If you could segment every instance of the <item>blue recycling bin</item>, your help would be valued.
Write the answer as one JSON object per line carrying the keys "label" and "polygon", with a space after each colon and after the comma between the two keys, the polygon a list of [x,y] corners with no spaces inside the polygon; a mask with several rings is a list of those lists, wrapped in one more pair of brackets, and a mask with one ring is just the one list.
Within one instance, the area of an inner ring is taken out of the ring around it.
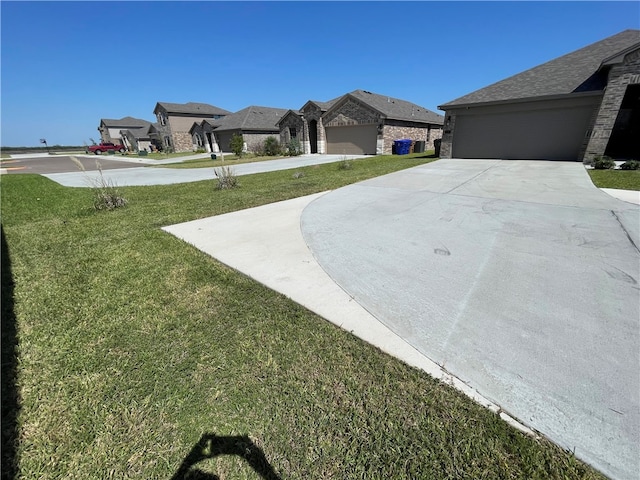
{"label": "blue recycling bin", "polygon": [[401,139],[403,140],[398,140],[394,141],[395,153],[399,155],[406,155],[410,153],[410,149],[412,141],[409,139]]}

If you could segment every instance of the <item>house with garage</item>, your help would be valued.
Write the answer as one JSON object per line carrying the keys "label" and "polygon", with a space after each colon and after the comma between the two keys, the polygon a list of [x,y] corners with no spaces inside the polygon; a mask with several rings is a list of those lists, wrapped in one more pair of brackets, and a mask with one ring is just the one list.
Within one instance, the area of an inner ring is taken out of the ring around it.
{"label": "house with garage", "polygon": [[221,151],[230,152],[230,143],[234,133],[243,137],[245,151],[253,151],[256,147],[270,136],[278,138],[280,132],[277,126],[278,121],[287,113],[288,109],[257,106],[249,106],[239,111],[228,115],[223,118],[213,121],[206,120],[192,125],[191,134],[205,139],[203,146],[210,151],[216,152]]}
{"label": "house with garage", "polygon": [[200,122],[195,122],[189,131],[192,137],[193,145],[193,150],[198,150],[203,149],[208,152],[220,152],[220,151],[214,131],[217,127],[220,120],[209,119],[205,119]]}
{"label": "house with garage", "polygon": [[128,116],[120,119],[101,119],[98,129],[100,136],[102,142],[106,143],[125,144],[121,131],[127,131],[134,132],[140,130],[148,129],[152,123],[146,120],[136,118]]}
{"label": "house with garage", "polygon": [[434,141],[442,136],[443,116],[411,102],[363,90],[356,90],[327,102],[309,101],[298,111],[289,110],[278,123],[281,143],[286,143],[293,138],[298,139],[305,153],[352,154],[391,154],[394,140],[409,139],[425,142],[425,149],[432,149]]}
{"label": "house with garage", "polygon": [[190,102],[183,104],[164,102],[158,102],[155,107],[153,112],[157,119],[157,140],[165,149],[169,149],[178,152],[193,151],[193,137],[190,131],[194,123],[201,122],[206,119],[213,120],[218,120],[232,113],[231,112],[205,103],[200,103]]}
{"label": "house with garage", "polygon": [[162,148],[159,140],[160,136],[157,125],[149,122],[146,122],[149,124],[143,127],[132,129],[132,128],[120,130],[120,136],[122,140],[122,144],[130,151],[150,151]]}
{"label": "house with garage", "polygon": [[627,30],[461,97],[438,107],[446,112],[440,157],[447,158],[543,159],[587,162],[599,155],[607,155],[619,159],[640,159],[640,35],[640,30]]}

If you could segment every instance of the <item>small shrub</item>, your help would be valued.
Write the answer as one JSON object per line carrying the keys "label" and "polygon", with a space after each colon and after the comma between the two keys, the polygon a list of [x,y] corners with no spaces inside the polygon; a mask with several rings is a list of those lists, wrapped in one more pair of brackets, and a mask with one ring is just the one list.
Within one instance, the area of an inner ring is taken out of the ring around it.
{"label": "small shrub", "polygon": [[222,166],[224,167],[214,169],[214,173],[217,179],[216,190],[230,189],[238,187],[239,185],[237,178],[234,171],[231,167],[227,166]]}
{"label": "small shrub", "polygon": [[620,169],[625,170],[636,170],[640,169],[640,162],[636,160],[629,160],[624,162],[624,163],[620,165]]}
{"label": "small shrub", "polygon": [[614,160],[607,156],[596,156],[591,163],[594,169],[611,169],[615,168],[615,164]]}
{"label": "small shrub", "polygon": [[294,171],[293,177],[294,179],[298,179],[303,177],[305,176],[304,172],[300,171],[296,171],[295,173]]}
{"label": "small shrub", "polygon": [[[105,210],[112,210],[126,206],[128,202],[125,197],[121,195],[115,183],[104,177],[100,162],[96,161],[96,165],[99,175],[97,179],[88,179],[93,195],[93,208],[98,211]],[[78,167],[81,171],[85,172],[84,166],[77,158],[72,156],[71,159]]]}
{"label": "small shrub", "polygon": [[344,158],[343,158],[341,162],[338,163],[338,169],[341,170],[349,170],[353,168],[353,163],[351,160]]}
{"label": "small shrub", "polygon": [[287,147],[287,155],[290,156],[298,156],[302,154],[302,149],[299,141],[295,138],[293,138],[288,142]]}
{"label": "small shrub", "polygon": [[242,135],[237,134],[233,134],[230,143],[230,148],[232,152],[240,158],[241,158],[243,153],[244,147],[244,141]]}
{"label": "small shrub", "polygon": [[281,147],[277,139],[272,136],[268,136],[264,142],[264,151],[265,155],[270,156],[275,156],[281,154]]}
{"label": "small shrub", "polygon": [[118,191],[114,186],[110,185],[103,186],[94,188],[94,209],[98,211],[103,210],[112,210],[126,206],[128,202]]}
{"label": "small shrub", "polygon": [[193,152],[197,154],[206,153],[206,150],[203,148],[199,148]]}

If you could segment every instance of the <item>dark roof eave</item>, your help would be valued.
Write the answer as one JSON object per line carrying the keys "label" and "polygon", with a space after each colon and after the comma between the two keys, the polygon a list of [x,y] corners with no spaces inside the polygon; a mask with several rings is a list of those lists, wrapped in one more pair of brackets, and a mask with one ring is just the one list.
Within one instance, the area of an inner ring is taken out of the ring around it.
{"label": "dark roof eave", "polygon": [[636,44],[629,47],[603,60],[599,69],[599,70],[605,67],[615,64],[623,62],[625,56],[630,53],[636,50],[640,49],[640,43],[636,43]]}
{"label": "dark roof eave", "polygon": [[409,118],[391,116],[381,117],[382,121],[387,120],[392,120],[423,124],[430,125],[440,125],[440,126],[444,124],[444,118],[437,120],[439,121],[423,119]]}
{"label": "dark roof eave", "polygon": [[494,101],[453,104],[452,103],[439,105],[437,109],[445,111],[454,109],[474,107],[520,103],[524,103],[572,98],[580,97],[601,96],[605,92],[601,90],[596,90],[594,91],[569,93],[541,96],[499,100]]}
{"label": "dark roof eave", "polygon": [[279,129],[275,127],[271,128],[265,128],[267,127],[262,128],[258,127],[250,128],[244,128],[235,126],[237,127],[226,128],[214,127],[214,132],[233,131],[240,131],[244,133],[259,132],[266,132],[279,133]]}

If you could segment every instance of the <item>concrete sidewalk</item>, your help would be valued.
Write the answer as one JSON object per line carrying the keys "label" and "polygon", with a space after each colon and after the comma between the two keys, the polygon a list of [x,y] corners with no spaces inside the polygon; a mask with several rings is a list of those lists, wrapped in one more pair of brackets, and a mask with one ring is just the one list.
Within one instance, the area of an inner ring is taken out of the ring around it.
{"label": "concrete sidewalk", "polygon": [[[155,168],[141,167],[139,168],[113,169],[103,172],[104,178],[118,186],[143,186],[176,184],[215,179],[214,168],[175,169],[169,168]],[[366,155],[327,155],[313,154],[259,162],[229,165],[237,176],[297,168],[314,165],[337,162],[346,159],[366,158]],[[87,187],[98,178],[99,172],[91,172],[76,172],[49,174],[43,175],[64,186],[73,187]],[[176,163],[176,159],[172,159],[170,163]],[[157,166],[157,161],[153,161]]]}
{"label": "concrete sidewalk", "polygon": [[617,200],[594,188],[581,164],[562,162],[533,162],[442,160],[323,194],[173,226],[164,229],[283,294],[404,361],[452,383],[494,410],[500,408],[614,478],[637,478],[640,419],[639,393],[640,319],[637,284],[640,277],[640,209]]}

